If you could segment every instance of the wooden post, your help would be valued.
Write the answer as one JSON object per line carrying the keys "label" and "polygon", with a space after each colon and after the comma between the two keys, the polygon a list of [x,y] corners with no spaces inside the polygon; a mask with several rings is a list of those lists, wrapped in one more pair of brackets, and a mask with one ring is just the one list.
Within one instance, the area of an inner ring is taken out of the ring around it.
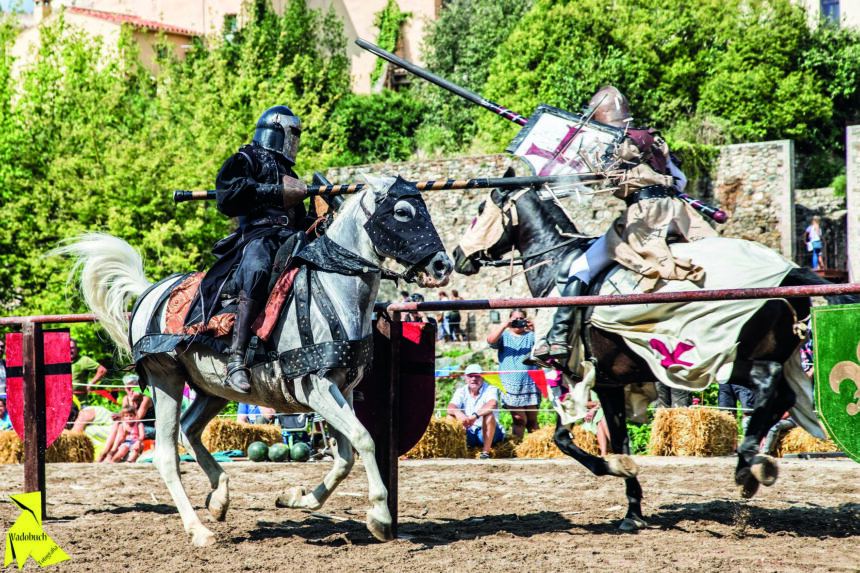
{"label": "wooden post", "polygon": [[383,435],[387,437],[387,443],[380,444],[380,452],[376,455],[380,461],[380,470],[386,483],[388,491],[388,505],[392,520],[392,534],[397,537],[398,521],[398,455],[399,421],[400,351],[402,335],[401,312],[391,312],[390,341],[389,385],[387,395],[386,414],[383,419],[387,421],[387,428]]}
{"label": "wooden post", "polygon": [[46,510],[46,490],[45,467],[46,441],[46,419],[43,328],[40,322],[24,321],[22,327],[23,405],[25,442],[24,447],[25,492],[41,491],[42,514],[43,518],[47,517]]}

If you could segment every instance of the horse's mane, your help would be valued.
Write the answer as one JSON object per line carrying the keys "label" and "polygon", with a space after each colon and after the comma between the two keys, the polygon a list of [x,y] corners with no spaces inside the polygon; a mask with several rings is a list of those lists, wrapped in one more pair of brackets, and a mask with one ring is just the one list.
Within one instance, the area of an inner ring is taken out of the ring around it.
{"label": "horse's mane", "polygon": [[546,227],[554,229],[559,229],[564,233],[580,233],[574,223],[569,219],[561,205],[557,203],[557,199],[542,199],[536,190],[532,189],[526,195],[534,204],[533,208],[537,210],[541,213],[541,217],[545,222]]}

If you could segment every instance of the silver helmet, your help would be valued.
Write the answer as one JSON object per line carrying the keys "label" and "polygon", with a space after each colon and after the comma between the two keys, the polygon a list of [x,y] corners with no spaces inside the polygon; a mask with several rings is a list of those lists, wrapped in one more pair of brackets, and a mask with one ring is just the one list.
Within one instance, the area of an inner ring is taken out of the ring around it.
{"label": "silver helmet", "polygon": [[631,118],[628,102],[626,98],[621,92],[611,85],[601,87],[590,100],[588,108],[588,113],[592,113],[592,119],[598,122],[620,128],[624,128]]}
{"label": "silver helmet", "polygon": [[282,154],[291,165],[295,165],[298,146],[301,134],[301,120],[286,105],[279,105],[266,110],[257,121],[253,141],[266,149],[276,153]]}

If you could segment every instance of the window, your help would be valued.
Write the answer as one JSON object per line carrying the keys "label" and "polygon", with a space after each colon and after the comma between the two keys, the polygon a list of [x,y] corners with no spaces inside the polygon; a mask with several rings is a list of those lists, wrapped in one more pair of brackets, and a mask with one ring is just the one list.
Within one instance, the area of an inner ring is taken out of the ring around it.
{"label": "window", "polygon": [[839,0],[820,0],[820,17],[822,21],[838,25],[840,20],[840,4]]}

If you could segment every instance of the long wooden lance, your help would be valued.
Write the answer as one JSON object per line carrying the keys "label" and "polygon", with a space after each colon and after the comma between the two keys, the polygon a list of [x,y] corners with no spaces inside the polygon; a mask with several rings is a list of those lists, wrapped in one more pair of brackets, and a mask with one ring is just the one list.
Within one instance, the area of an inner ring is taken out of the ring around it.
{"label": "long wooden lance", "polygon": [[[429,190],[436,191],[456,189],[503,188],[507,189],[533,186],[537,187],[548,184],[592,184],[600,182],[604,178],[602,174],[585,174],[577,175],[492,178],[478,178],[463,180],[450,179],[446,180],[428,180],[411,182],[418,190],[425,191]],[[325,197],[362,192],[367,187],[367,183],[354,183],[350,184],[324,185],[308,185],[306,194],[310,197],[317,196]],[[217,191],[211,190],[175,190],[172,195],[175,203],[199,200],[215,200]]]}
{"label": "long wooden lance", "polygon": [[[470,90],[451,82],[384,49],[358,37],[355,42],[358,46],[416,75],[500,116],[521,126],[525,126],[530,119],[491,101]],[[695,209],[719,223],[726,222],[727,214],[721,210],[689,195],[678,192],[677,197]],[[569,139],[575,138],[575,134]]]}

